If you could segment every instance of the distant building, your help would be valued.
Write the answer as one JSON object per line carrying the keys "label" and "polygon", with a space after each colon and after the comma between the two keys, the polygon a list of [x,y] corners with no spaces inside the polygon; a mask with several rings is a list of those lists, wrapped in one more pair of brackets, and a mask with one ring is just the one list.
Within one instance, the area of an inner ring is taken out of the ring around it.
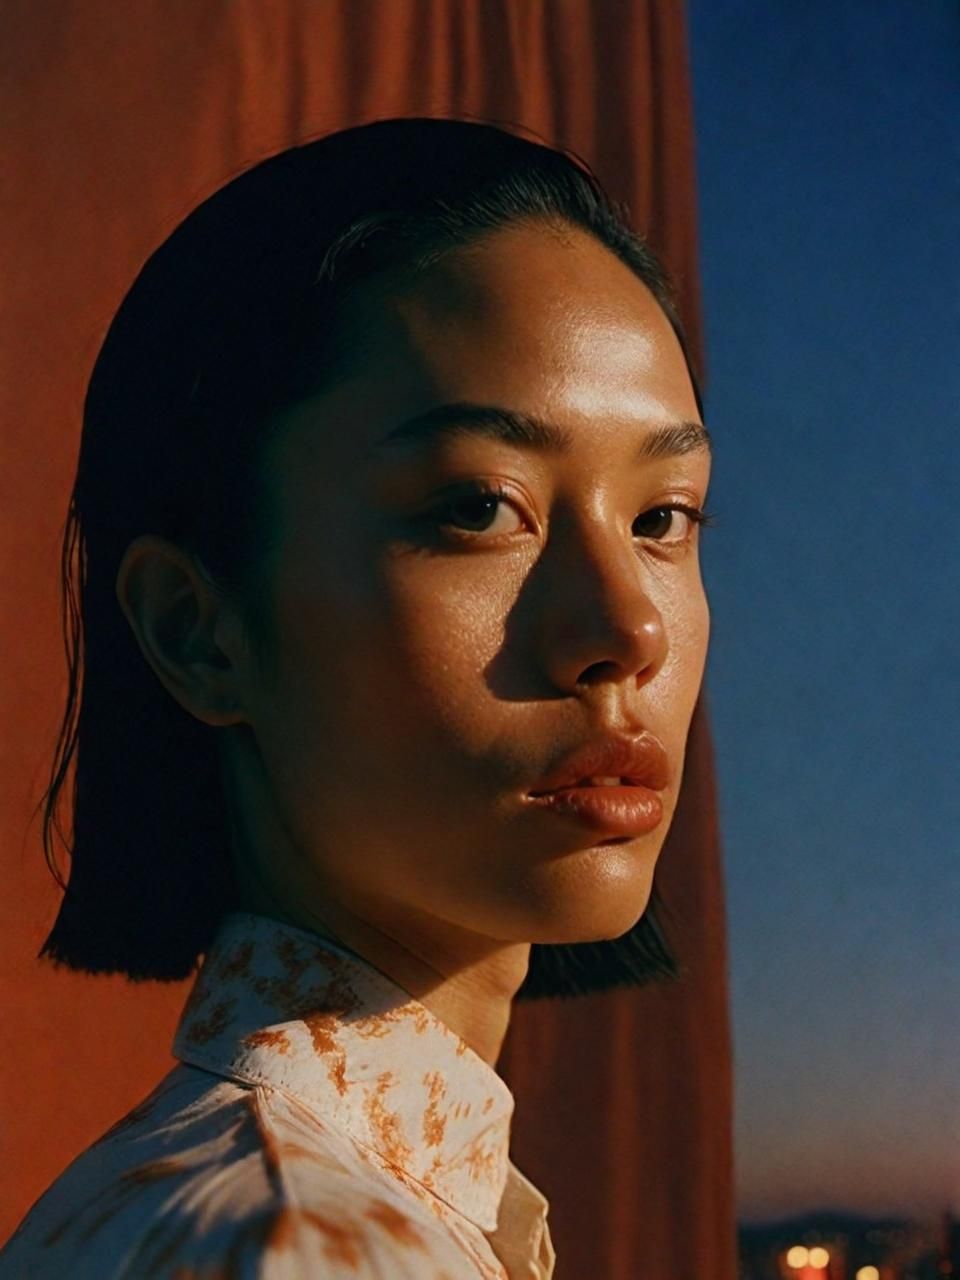
{"label": "distant building", "polygon": [[738,1230],[740,1280],[960,1280],[960,1229],[948,1212],[937,1222],[922,1223],[904,1219],[877,1219],[831,1211],[819,1211],[767,1224],[741,1224]]}

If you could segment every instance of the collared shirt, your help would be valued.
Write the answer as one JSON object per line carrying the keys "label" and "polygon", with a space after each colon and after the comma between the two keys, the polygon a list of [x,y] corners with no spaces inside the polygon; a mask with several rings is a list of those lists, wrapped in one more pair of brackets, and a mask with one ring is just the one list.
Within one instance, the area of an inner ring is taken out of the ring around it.
{"label": "collared shirt", "polygon": [[548,1201],[508,1157],[514,1095],[496,1071],[424,1005],[359,955],[318,935],[256,913],[226,913],[200,968],[174,1036],[173,1055],[180,1061],[142,1102],[74,1160],[34,1205],[0,1255],[0,1280],[226,1280],[549,1280],[555,1257],[547,1223]]}

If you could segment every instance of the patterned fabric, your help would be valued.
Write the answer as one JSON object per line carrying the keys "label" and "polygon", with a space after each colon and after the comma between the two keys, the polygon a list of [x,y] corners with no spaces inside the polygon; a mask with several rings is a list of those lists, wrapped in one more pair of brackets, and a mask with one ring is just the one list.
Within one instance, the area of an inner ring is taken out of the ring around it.
{"label": "patterned fabric", "polygon": [[555,1257],[547,1223],[548,1201],[508,1158],[513,1095],[498,1073],[424,1005],[358,955],[317,935],[258,914],[234,912],[225,915],[184,1008],[172,1045],[177,1064],[142,1102],[71,1163],[34,1205],[0,1255],[1,1280],[340,1280],[549,1280]]}

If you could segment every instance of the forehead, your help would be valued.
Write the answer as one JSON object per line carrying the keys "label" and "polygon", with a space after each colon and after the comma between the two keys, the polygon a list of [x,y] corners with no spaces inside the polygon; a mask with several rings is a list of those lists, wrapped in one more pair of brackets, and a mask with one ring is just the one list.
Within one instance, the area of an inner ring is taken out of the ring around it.
{"label": "forehead", "polygon": [[623,261],[584,231],[540,225],[503,228],[452,252],[415,279],[388,273],[361,286],[347,306],[345,331],[357,336],[355,351],[349,355],[345,378],[286,417],[303,422],[335,417],[341,429],[325,443],[336,451],[366,448],[399,421],[451,400],[500,404],[569,425],[614,430],[628,425],[698,418],[695,397],[678,339],[654,296]]}
{"label": "forehead", "polygon": [[390,348],[413,373],[445,389],[475,379],[488,392],[493,379],[503,397],[563,395],[574,410],[578,386],[590,388],[590,407],[596,407],[597,393],[610,379],[622,410],[624,394],[644,399],[663,391],[686,371],[676,336],[653,295],[624,262],[593,237],[579,230],[536,225],[505,228],[454,252],[410,286],[385,297],[374,332],[381,348]]}

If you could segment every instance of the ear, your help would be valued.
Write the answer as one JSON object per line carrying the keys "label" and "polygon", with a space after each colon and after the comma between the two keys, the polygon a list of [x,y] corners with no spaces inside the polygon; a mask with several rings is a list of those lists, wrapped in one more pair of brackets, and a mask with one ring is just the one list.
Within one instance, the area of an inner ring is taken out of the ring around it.
{"label": "ear", "polygon": [[222,593],[217,592],[200,569],[193,556],[166,539],[153,535],[140,535],[129,544],[120,564],[115,585],[117,598],[145,658],[171,696],[195,718],[210,725],[226,725],[244,722],[243,693],[245,672],[242,624]]}

